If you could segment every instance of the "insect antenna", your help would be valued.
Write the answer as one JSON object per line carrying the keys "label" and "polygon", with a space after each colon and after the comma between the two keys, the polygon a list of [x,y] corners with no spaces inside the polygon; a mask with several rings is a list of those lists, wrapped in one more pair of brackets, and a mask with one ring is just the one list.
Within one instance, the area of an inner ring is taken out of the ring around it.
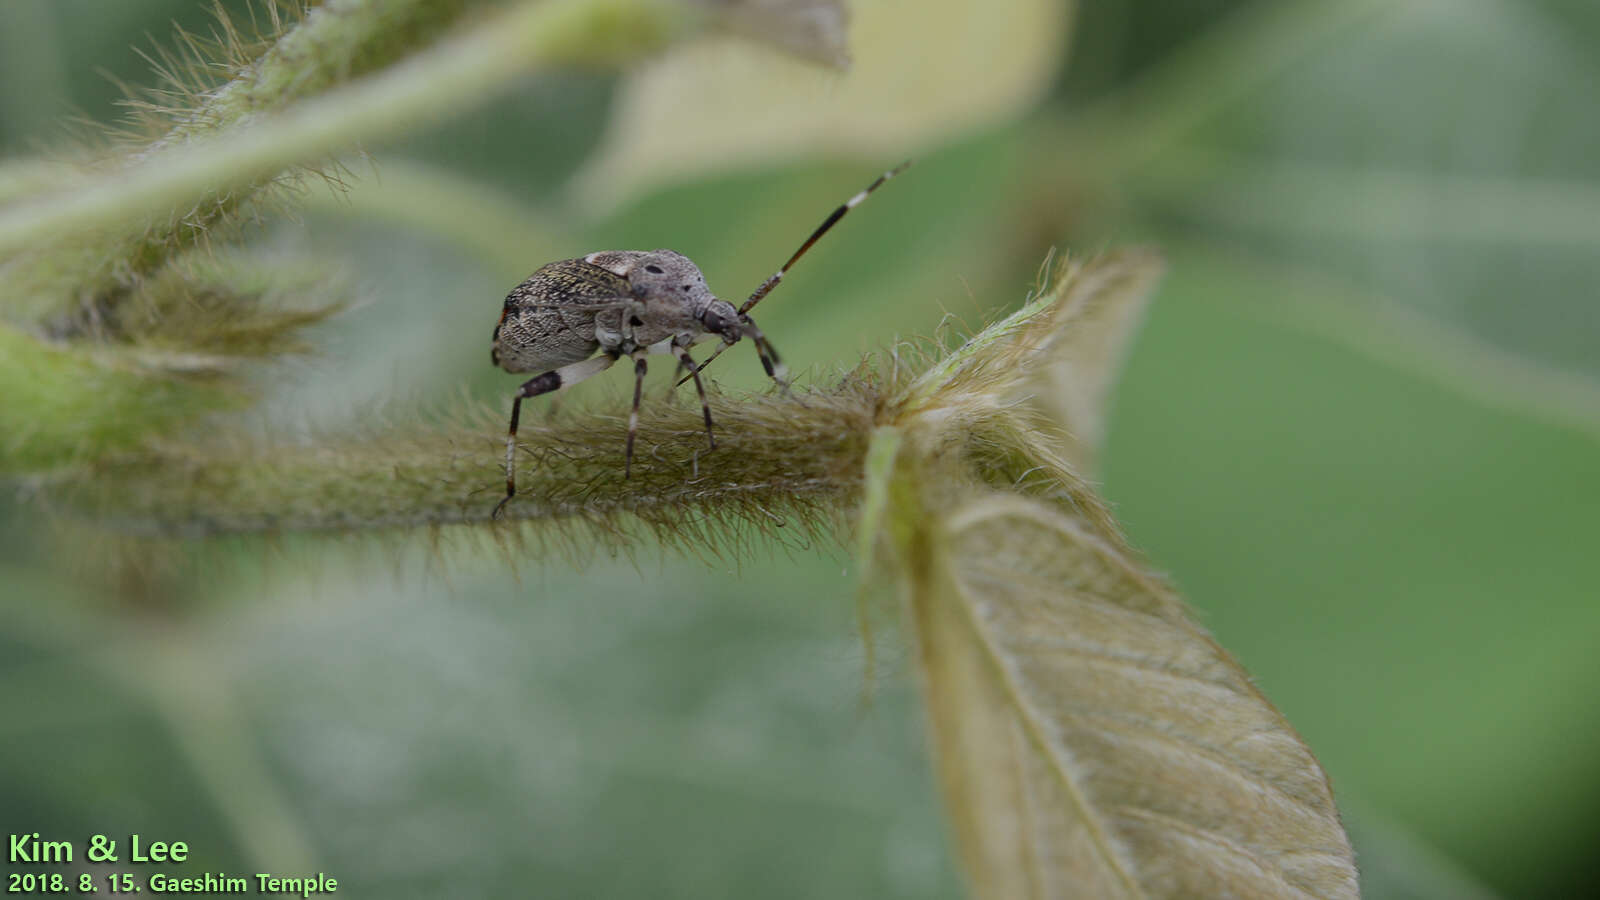
{"label": "insect antenna", "polygon": [[908,160],[882,174],[867,187],[836,208],[780,268],[765,280],[739,308],[741,314],[746,313],[765,297],[782,279],[790,268],[824,235],[853,208],[858,205],[885,182],[904,171],[912,162]]}
{"label": "insect antenna", "polygon": [[[911,165],[912,160],[907,160],[877,177],[872,183],[835,209],[778,270],[761,284],[739,308],[738,312],[743,316],[773,290],[797,261],[824,235],[852,209],[861,203],[873,192],[890,179],[901,173]],[[724,350],[731,345],[724,343],[716,348],[699,366],[701,371]],[[685,383],[690,379],[686,376],[678,385]]]}

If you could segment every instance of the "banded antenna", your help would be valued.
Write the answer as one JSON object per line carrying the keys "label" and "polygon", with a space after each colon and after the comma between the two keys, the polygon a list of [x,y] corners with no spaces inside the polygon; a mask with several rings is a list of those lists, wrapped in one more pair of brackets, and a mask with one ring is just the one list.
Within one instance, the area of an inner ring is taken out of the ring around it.
{"label": "banded antenna", "polygon": [[[872,183],[835,209],[830,214],[780,268],[763,282],[738,309],[742,318],[775,288],[799,259],[851,210],[860,204],[872,193],[887,181],[904,171],[913,163],[907,160],[877,177]],[[702,370],[731,344],[725,343],[715,349],[698,367]],[[679,386],[690,381],[687,376],[678,382]]]}

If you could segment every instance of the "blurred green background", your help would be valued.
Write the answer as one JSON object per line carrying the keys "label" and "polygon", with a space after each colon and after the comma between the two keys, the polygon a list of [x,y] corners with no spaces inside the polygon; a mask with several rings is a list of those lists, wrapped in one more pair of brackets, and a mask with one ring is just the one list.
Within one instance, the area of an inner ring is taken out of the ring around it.
{"label": "blurred green background", "polygon": [[[948,313],[972,326],[1022,300],[1047,252],[1154,243],[1171,264],[1118,392],[1102,477],[1127,529],[1319,753],[1354,832],[1368,897],[1576,897],[1600,880],[1600,525],[1600,112],[1600,7],[1586,0],[1393,4],[1128,1],[1083,5],[1041,102],[877,154],[812,148],[658,182],[602,211],[570,186],[603,143],[623,80],[593,73],[541,77],[359,161],[348,200],[312,186],[304,215],[250,233],[260,253],[339,261],[369,301],[318,331],[320,355],[261,370],[264,399],[250,426],[273,432],[429,416],[467,398],[502,404],[517,382],[487,364],[488,337],[506,289],[544,261],[595,248],[672,246],[699,261],[714,288],[734,297],[758,283],[835,203],[905,154],[919,163],[841,225],[763,306],[762,325],[795,367],[828,374],[897,337],[929,333]],[[522,560],[429,537],[240,539],[181,549],[170,566],[136,577],[93,537],[42,530],[25,498],[0,500],[0,830],[70,837],[135,832],[195,847],[190,871],[326,871],[356,896],[959,897],[924,752],[911,661],[892,628],[869,705],[847,554],[798,542],[740,559],[686,562],[641,545],[630,559]],[[137,49],[166,39],[172,20],[203,32],[210,18],[193,0],[11,0],[0,6],[0,153],[24,158],[59,142],[65,117],[115,118],[112,80],[150,81]],[[610,374],[573,393],[571,403],[625,404],[626,375]],[[725,387],[760,387],[755,360],[741,348],[717,365]],[[974,4],[942,2],[905,14],[911,48],[920,17]]]}

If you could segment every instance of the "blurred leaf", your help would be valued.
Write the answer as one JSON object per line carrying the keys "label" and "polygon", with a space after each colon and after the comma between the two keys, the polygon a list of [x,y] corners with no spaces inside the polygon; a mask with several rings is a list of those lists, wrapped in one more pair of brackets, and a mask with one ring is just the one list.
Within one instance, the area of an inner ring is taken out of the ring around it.
{"label": "blurred leaf", "polygon": [[1073,5],[1056,0],[1011,0],[1000,4],[955,0],[930,0],[912,7],[886,0],[858,3],[852,29],[854,66],[847,75],[829,74],[741,41],[714,38],[687,45],[626,78],[615,105],[611,133],[581,179],[580,188],[594,202],[608,206],[656,184],[778,160],[795,160],[819,155],[859,155],[890,162],[924,147],[1010,118],[1032,105],[1049,86],[1063,55]]}
{"label": "blurred leaf", "polygon": [[36,0],[0,4],[0,151],[7,142],[24,135],[38,135],[61,111],[66,93],[66,75],[60,38],[50,4]]}
{"label": "blurred leaf", "polygon": [[1258,94],[1321,48],[1371,27],[1371,20],[1393,7],[1383,0],[1298,0],[1289,3],[1237,4],[1235,12],[1156,61],[1124,87],[1068,121],[1064,129],[1088,142],[1094,162],[1120,172],[1140,167],[1191,136],[1194,130]]}
{"label": "blurred leaf", "polygon": [[[0,577],[23,593],[0,592],[0,771],[0,805],[9,821],[187,833],[199,865],[211,870],[324,869],[355,895],[392,898],[491,897],[805,898],[861,896],[899,900],[961,897],[959,881],[947,857],[915,722],[915,693],[897,677],[864,719],[853,701],[859,676],[838,563],[817,554],[755,555],[740,575],[667,560],[645,582],[627,561],[603,561],[580,573],[561,568],[512,576],[500,554],[453,553],[446,578],[420,535],[392,558],[353,561],[324,542],[286,541],[271,564],[254,552],[198,553],[186,573],[204,606],[177,621],[94,612],[52,636],[28,624],[93,606],[48,582],[0,565]],[[783,588],[801,591],[772,603],[765,573],[784,565]]]}
{"label": "blurred leaf", "polygon": [[1545,364],[1510,351],[1445,320],[1419,312],[1395,297],[1361,290],[1312,265],[1287,263],[1219,252],[1213,247],[1199,245],[1184,248],[1184,261],[1199,278],[1234,285],[1229,298],[1256,314],[1304,332],[1339,341],[1360,353],[1468,396],[1473,402],[1531,420],[1558,425],[1600,442],[1600,380]]}
{"label": "blurred leaf", "polygon": [[[1557,16],[1552,5],[1475,0],[1461,3],[1303,3],[1301,18],[1265,3],[1197,42],[1189,67],[1171,65],[1108,106],[1116,109],[1098,158],[1119,161],[1147,210],[1171,230],[1244,248],[1345,286],[1345,295],[1375,297],[1378,314],[1423,324],[1410,334],[1416,353],[1458,357],[1439,369],[1473,394],[1521,392],[1520,402],[1534,409],[1546,405],[1540,383],[1583,380],[1600,385],[1600,322],[1592,300],[1600,290],[1600,256],[1594,252],[1600,167],[1593,149],[1600,137],[1600,118],[1592,114],[1600,73],[1587,50],[1600,35],[1594,17]],[[1209,49],[1230,48],[1234,58],[1276,61],[1226,91],[1208,90],[1206,80],[1179,76],[1228,70]],[[1480,383],[1479,352],[1494,358],[1519,357],[1517,367],[1543,375],[1487,389]],[[1330,328],[1329,336],[1359,342],[1364,336],[1349,328]],[[1265,21],[1289,24],[1289,30],[1256,27]],[[1282,58],[1283,46],[1300,46],[1303,52]]]}
{"label": "blurred leaf", "polygon": [[1318,164],[1275,159],[1243,158],[1188,151],[1168,157],[1137,181],[1136,188],[1148,199],[1231,229],[1260,233],[1286,233],[1322,241],[1430,241],[1480,245],[1497,252],[1517,246],[1592,247],[1600,243],[1600,182],[1512,176],[1444,174],[1423,170]]}

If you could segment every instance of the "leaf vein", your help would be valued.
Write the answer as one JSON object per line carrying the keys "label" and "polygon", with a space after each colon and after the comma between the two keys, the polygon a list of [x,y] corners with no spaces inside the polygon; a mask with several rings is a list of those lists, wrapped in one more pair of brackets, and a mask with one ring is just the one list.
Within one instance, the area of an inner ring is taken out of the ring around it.
{"label": "leaf vein", "polygon": [[1008,697],[1026,733],[1076,808],[1102,858],[1132,896],[1146,897],[1144,890],[1125,863],[1108,828],[1094,813],[1080,786],[1069,771],[1067,764],[1052,745],[1047,734],[1045,717],[1029,702],[1017,682],[1016,674],[1001,656],[1000,650],[984,622],[976,613],[976,604],[954,572],[947,572],[966,621],[971,629],[1004,694]]}
{"label": "leaf vein", "polygon": [[[1308,815],[1325,822],[1336,823],[1337,819],[1307,799],[1295,795],[1258,772],[1243,765],[1224,749],[1198,739],[1189,733],[1171,731],[1152,721],[1117,712],[1073,707],[1061,707],[1065,716],[1080,722],[1083,728],[1126,739],[1161,744],[1203,757],[1210,762],[1235,774],[1248,785],[1279,798]],[[1089,724],[1090,719],[1097,720],[1099,724]]]}
{"label": "leaf vein", "polygon": [[1263,878],[1272,879],[1295,896],[1316,900],[1323,899],[1292,882],[1274,868],[1267,865],[1257,854],[1222,835],[1210,830],[1193,825],[1175,817],[1145,808],[1125,805],[1116,808],[1120,819],[1130,820],[1129,827],[1137,827],[1136,823],[1165,828],[1178,833],[1189,839],[1206,843],[1219,853],[1225,853],[1254,867],[1260,872]]}

